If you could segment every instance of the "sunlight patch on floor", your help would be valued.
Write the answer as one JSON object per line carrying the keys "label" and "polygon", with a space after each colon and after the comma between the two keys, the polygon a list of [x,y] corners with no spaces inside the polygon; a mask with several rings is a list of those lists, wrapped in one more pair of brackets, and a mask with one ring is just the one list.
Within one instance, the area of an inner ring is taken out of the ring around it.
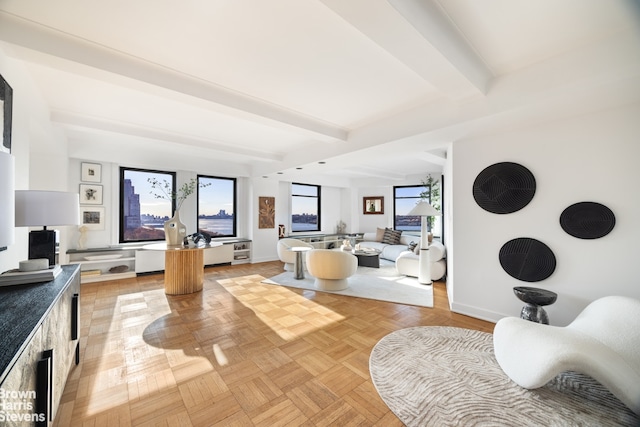
{"label": "sunlight patch on floor", "polygon": [[[284,287],[276,287],[259,283],[265,279],[261,276],[255,275],[230,279],[218,280],[218,283],[246,307],[253,311],[259,319],[280,337],[288,341],[296,339],[345,319],[345,317],[295,292]],[[321,316],[307,316],[310,314],[321,314]]]}

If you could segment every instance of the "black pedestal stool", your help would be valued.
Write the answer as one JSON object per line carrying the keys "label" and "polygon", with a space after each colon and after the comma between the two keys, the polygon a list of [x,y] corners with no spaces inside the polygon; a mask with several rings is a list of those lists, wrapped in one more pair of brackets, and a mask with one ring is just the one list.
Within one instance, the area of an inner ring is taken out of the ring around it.
{"label": "black pedestal stool", "polygon": [[527,304],[522,308],[520,316],[523,319],[544,324],[549,324],[549,319],[547,314],[543,307],[554,303],[557,298],[557,294],[547,290],[531,287],[514,287],[513,289],[516,296],[522,301]]}

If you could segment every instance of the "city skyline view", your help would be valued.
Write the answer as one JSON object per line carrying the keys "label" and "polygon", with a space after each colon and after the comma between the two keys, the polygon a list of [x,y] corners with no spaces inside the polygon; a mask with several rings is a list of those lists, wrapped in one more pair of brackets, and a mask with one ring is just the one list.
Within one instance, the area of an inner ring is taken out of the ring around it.
{"label": "city skyline view", "polygon": [[[170,187],[173,181],[173,175],[159,172],[131,170],[123,170],[123,241],[159,240],[164,238],[164,222],[173,216],[172,203],[170,196],[149,182],[155,180],[163,185],[166,181]],[[215,236],[229,236],[235,233],[235,221],[233,209],[234,189],[235,180],[229,179],[220,179],[205,177],[200,177],[201,186],[190,197],[198,197],[198,230],[188,230],[189,234],[196,232],[206,232]]]}
{"label": "city skyline view", "polygon": [[[167,215],[171,217],[174,212],[169,212],[171,209],[171,201],[166,199],[156,198],[154,194],[164,195],[161,191],[152,187],[151,183],[148,182],[148,178],[152,176],[162,183],[164,179],[170,182],[174,179],[172,175],[159,172],[154,173],[146,171],[127,170],[125,174],[125,178],[131,180],[132,185],[139,197],[141,209],[141,214],[153,215],[159,217]],[[199,196],[199,209],[202,214],[207,215],[217,215],[222,209],[229,214],[233,215],[233,200],[229,201],[229,194],[233,195],[233,181],[217,179],[213,178],[201,177],[202,182],[212,184],[205,187],[198,188],[196,193],[192,194],[189,199]]]}

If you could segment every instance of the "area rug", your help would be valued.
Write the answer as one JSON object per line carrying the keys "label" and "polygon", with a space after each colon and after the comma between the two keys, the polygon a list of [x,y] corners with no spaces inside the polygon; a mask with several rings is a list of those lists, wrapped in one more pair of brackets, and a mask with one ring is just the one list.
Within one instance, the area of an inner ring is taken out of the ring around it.
{"label": "area rug", "polygon": [[261,283],[291,287],[295,288],[348,296],[426,307],[433,307],[433,290],[432,285],[421,285],[416,278],[408,277],[399,274],[392,263],[385,263],[381,261],[381,268],[359,267],[356,273],[348,279],[350,285],[347,289],[339,291],[320,291],[314,286],[315,279],[305,271],[305,279],[295,279],[293,272],[285,272],[265,280]]}
{"label": "area rug", "polygon": [[454,327],[414,327],[396,331],[386,336],[376,344],[370,357],[370,371],[373,382],[382,399],[406,426],[639,426],[640,419],[599,383],[587,376],[574,372],[564,372],[544,387],[534,390],[527,390],[512,382],[501,369],[494,357],[492,334]]}

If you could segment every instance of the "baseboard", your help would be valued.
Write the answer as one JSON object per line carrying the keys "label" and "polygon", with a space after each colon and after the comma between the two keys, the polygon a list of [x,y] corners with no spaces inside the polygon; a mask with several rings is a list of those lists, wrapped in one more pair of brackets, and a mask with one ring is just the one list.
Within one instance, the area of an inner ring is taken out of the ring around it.
{"label": "baseboard", "polygon": [[264,257],[260,258],[252,257],[251,262],[252,264],[264,262],[279,261],[279,259],[276,255],[275,259],[274,257]]}
{"label": "baseboard", "polygon": [[509,315],[486,310],[480,309],[476,307],[458,303],[454,302],[450,304],[450,310],[455,313],[460,314],[495,323],[502,318]]}

